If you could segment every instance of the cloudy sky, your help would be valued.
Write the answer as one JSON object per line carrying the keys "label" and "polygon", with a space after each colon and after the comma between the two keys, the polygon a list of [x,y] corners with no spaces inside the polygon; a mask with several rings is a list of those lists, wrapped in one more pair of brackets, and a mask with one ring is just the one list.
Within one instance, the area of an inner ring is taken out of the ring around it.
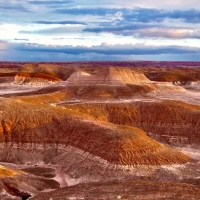
{"label": "cloudy sky", "polygon": [[188,1],[182,0],[170,0],[166,1],[156,0],[102,0],[100,1],[92,0],[0,0],[0,61],[66,61],[99,60],[155,60],[200,61],[200,5],[199,0],[192,0]]}

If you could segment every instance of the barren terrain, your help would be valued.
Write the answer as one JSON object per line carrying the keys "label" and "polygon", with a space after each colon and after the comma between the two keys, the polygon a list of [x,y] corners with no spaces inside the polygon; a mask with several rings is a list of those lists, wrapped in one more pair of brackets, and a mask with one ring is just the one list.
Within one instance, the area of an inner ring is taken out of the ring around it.
{"label": "barren terrain", "polygon": [[96,62],[74,63],[2,63],[0,65],[0,199],[111,199],[200,199],[200,70],[200,63],[168,62]]}

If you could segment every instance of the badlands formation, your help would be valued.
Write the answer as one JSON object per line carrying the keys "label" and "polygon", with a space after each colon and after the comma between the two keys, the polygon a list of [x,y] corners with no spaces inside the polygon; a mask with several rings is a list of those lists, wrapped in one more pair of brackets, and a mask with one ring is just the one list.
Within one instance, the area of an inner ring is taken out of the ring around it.
{"label": "badlands formation", "polygon": [[86,199],[185,199],[200,199],[200,69],[200,63],[134,62],[86,62],[84,63],[0,63],[0,199]]}

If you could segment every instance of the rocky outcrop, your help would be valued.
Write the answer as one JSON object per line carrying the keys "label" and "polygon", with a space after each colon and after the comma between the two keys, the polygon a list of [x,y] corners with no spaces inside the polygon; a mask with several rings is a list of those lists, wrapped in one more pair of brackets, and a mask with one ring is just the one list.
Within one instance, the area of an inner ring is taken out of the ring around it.
{"label": "rocky outcrop", "polygon": [[14,151],[11,151],[12,147],[23,149],[36,149],[40,146],[45,150],[46,146],[51,145],[54,147],[61,145],[74,147],[82,151],[105,160],[110,164],[127,166],[136,165],[155,165],[179,163],[183,163],[187,162],[191,159],[179,152],[162,145],[148,137],[143,131],[137,128],[126,126],[116,125],[105,122],[99,122],[91,118],[61,107],[56,107],[53,105],[29,103],[21,101],[8,100],[1,102],[1,108],[3,111],[1,117],[1,143],[3,144],[1,154],[1,160],[4,161],[27,162],[29,158],[22,152],[17,155]]}
{"label": "rocky outcrop", "polygon": [[106,68],[98,69],[91,73],[81,71],[75,72],[67,79],[67,85],[72,86],[79,85],[84,86],[99,85],[118,86],[123,86],[127,84],[135,84],[135,85],[143,83],[149,83],[150,81],[145,75],[140,72],[131,70],[132,69],[126,68],[117,68],[110,67]]}
{"label": "rocky outcrop", "polygon": [[171,145],[180,146],[188,144],[196,144],[196,145],[200,144],[200,106],[194,106],[178,101],[165,101],[153,101],[145,102],[139,101],[127,103],[110,103],[105,104],[101,103],[97,104],[93,103],[94,104],[67,105],[67,107],[71,108],[77,111],[85,113],[93,116],[100,120],[111,122],[115,124],[129,125],[141,128],[143,130],[150,136],[159,141],[164,142]]}
{"label": "rocky outcrop", "polygon": [[67,93],[72,93],[73,98],[81,100],[82,99],[86,99],[90,100],[97,99],[122,99],[133,98],[138,95],[147,95],[150,97],[156,98],[159,95],[168,95],[172,96],[175,94],[185,95],[186,89],[180,86],[176,86],[172,83],[160,82],[155,82],[151,81],[141,72],[137,70],[134,70],[130,68],[109,67],[105,68],[99,68],[91,72],[83,71],[80,70],[73,73],[66,81]]}
{"label": "rocky outcrop", "polygon": [[47,189],[55,189],[59,188],[59,183],[53,180],[39,176],[31,175],[21,171],[20,170],[12,169],[6,167],[0,166],[0,199],[5,200],[9,200],[11,199],[16,200],[27,199],[33,195],[37,195],[40,191]]}
{"label": "rocky outcrop", "polygon": [[3,84],[1,83],[6,84],[13,83],[14,79],[14,75],[11,75],[3,74],[3,77],[0,73],[0,84]]}
{"label": "rocky outcrop", "polygon": [[54,84],[60,81],[62,79],[45,74],[37,73],[39,74],[35,73],[18,73],[15,75],[14,84],[27,85],[49,85]]}
{"label": "rocky outcrop", "polygon": [[150,73],[146,75],[150,78],[150,80],[162,82],[171,82],[178,85],[186,85],[190,83],[191,82],[195,82],[199,80],[191,76],[189,76],[188,77],[187,72],[181,71],[176,71],[175,69],[173,73],[173,70],[169,71],[153,73]]}
{"label": "rocky outcrop", "polygon": [[65,66],[60,65],[61,63],[58,64],[54,63],[26,63],[19,68],[18,72],[27,73],[39,73],[46,74],[51,76],[61,78],[59,79],[65,80],[75,71],[76,65],[74,67],[72,66]]}
{"label": "rocky outcrop", "polygon": [[1,165],[0,166],[0,178],[10,177],[14,176],[18,174],[20,174],[22,173],[18,170],[10,169],[5,167]]}

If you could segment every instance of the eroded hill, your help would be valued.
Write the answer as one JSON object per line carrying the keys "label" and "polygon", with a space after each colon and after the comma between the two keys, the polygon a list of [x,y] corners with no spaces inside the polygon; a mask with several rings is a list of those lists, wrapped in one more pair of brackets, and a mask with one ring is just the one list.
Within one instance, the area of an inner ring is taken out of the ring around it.
{"label": "eroded hill", "polygon": [[[188,157],[176,151],[162,145],[153,140],[149,137],[141,130],[130,126],[118,125],[111,123],[101,121],[97,121],[92,118],[83,115],[79,112],[74,112],[72,108],[66,109],[62,107],[40,103],[29,103],[18,100],[1,100],[1,124],[0,128],[1,132],[1,136],[0,140],[3,146],[9,149],[14,145],[18,146],[19,151],[23,147],[28,149],[37,145],[41,145],[41,149],[45,150],[45,146],[51,145],[56,147],[60,145],[67,146],[72,146],[77,148],[94,156],[97,156],[112,164],[119,165],[136,165],[140,164],[153,165],[184,163],[190,160]],[[20,162],[17,155],[10,155],[11,151],[8,151],[1,154],[1,161],[11,161]],[[23,162],[27,162],[25,157],[21,156],[20,158]]]}
{"label": "eroded hill", "polygon": [[[96,182],[97,193],[88,194],[88,198],[103,199],[116,198],[115,194],[110,191],[106,192],[109,186],[114,191],[120,191],[118,195],[121,199],[142,198],[163,198],[167,196],[171,199],[176,198],[179,193],[185,191],[185,197],[181,196],[182,199],[193,198],[198,198],[199,179],[200,171],[198,149],[200,142],[200,103],[198,67],[186,66],[182,63],[171,63],[179,68],[171,67],[166,63],[153,63],[148,62],[128,63],[107,63],[100,63],[18,63],[13,64],[5,63],[0,67],[0,161],[6,166],[12,164],[16,169],[3,168],[5,176],[0,177],[1,190],[0,198],[21,198],[23,194],[27,197],[38,195],[41,191],[45,191],[55,199],[65,195],[64,199],[71,198],[74,190],[79,190],[85,199],[85,188],[95,189],[91,187]],[[189,146],[196,148],[195,154],[191,152],[187,155],[181,152],[181,148]],[[35,199],[45,199],[47,194],[41,194]],[[177,188],[179,192],[173,195],[172,186]],[[81,194],[76,194],[73,198],[79,198]],[[132,193],[132,190],[137,191],[137,195]],[[64,187],[60,190],[54,190],[59,187]],[[48,189],[54,189],[50,194]],[[15,170],[20,174],[13,174]],[[153,192],[155,187],[157,192]],[[67,187],[73,185],[78,186]]]}

